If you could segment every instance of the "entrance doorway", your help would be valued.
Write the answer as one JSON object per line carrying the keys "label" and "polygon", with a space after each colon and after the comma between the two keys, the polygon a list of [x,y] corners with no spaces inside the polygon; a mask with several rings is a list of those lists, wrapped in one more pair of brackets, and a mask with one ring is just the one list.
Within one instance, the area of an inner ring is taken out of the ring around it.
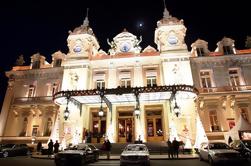
{"label": "entrance doorway", "polygon": [[100,143],[104,142],[104,137],[106,133],[106,119],[107,113],[105,109],[104,112],[104,116],[100,117],[98,115],[98,109],[92,109],[91,112],[91,121],[90,125],[91,135],[90,134],[91,138],[91,142],[94,143]]}
{"label": "entrance doorway", "polygon": [[126,111],[118,111],[118,117],[117,121],[118,127],[117,125],[118,141],[120,143],[133,142],[135,136],[134,132],[135,134],[134,120],[133,111],[130,109]]}
{"label": "entrance doorway", "polygon": [[146,109],[146,127],[147,141],[150,142],[159,142],[164,140],[163,126],[162,111],[163,110],[155,109]]}

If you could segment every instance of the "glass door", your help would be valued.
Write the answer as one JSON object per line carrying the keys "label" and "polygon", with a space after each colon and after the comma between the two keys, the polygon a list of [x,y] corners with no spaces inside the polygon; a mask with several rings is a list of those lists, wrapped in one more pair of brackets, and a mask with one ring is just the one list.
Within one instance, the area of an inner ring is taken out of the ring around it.
{"label": "glass door", "polygon": [[163,122],[161,114],[162,114],[162,111],[146,111],[146,127],[147,141],[150,142],[157,142],[162,141],[164,140],[163,133]]}
{"label": "glass door", "polygon": [[133,142],[134,138],[134,120],[133,113],[131,112],[119,112],[118,115],[118,142],[124,143],[129,142]]}
{"label": "glass door", "polygon": [[90,130],[91,128],[91,135],[90,133],[91,138],[91,142],[94,143],[102,143],[104,141],[104,137],[106,134],[106,114],[107,116],[106,112],[104,112],[104,116],[102,117],[100,117],[98,116],[98,112],[92,112],[92,116],[91,125]]}

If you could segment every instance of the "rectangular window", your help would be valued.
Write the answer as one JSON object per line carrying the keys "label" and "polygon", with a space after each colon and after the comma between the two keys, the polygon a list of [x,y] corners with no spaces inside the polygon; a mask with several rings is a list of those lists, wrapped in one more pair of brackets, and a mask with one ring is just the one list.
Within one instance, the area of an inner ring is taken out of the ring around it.
{"label": "rectangular window", "polygon": [[54,67],[61,67],[62,59],[55,59],[53,66]]}
{"label": "rectangular window", "polygon": [[156,76],[148,76],[147,79],[147,87],[157,86],[157,83]]}
{"label": "rectangular window", "polygon": [[234,54],[233,49],[232,50],[231,46],[223,46],[224,55]]}
{"label": "rectangular window", "polygon": [[211,127],[212,132],[216,132],[220,131],[219,123],[217,118],[217,114],[216,110],[212,110],[210,111],[209,112],[209,116]]}
{"label": "rectangular window", "polygon": [[58,90],[58,85],[55,83],[53,83],[52,88],[52,95],[55,94]]}
{"label": "rectangular window", "polygon": [[198,57],[205,56],[204,48],[196,48],[197,55]]}
{"label": "rectangular window", "polygon": [[210,91],[212,91],[211,87],[212,89],[212,81],[210,73],[210,71],[200,71],[201,86],[201,87],[205,89],[209,92]]}
{"label": "rectangular window", "polygon": [[238,90],[238,86],[240,86],[240,78],[239,74],[238,69],[229,69],[229,74],[230,86],[232,86],[232,90]]}
{"label": "rectangular window", "polygon": [[28,94],[27,97],[34,97],[35,91],[35,86],[34,85],[30,85],[28,90]]}
{"label": "rectangular window", "polygon": [[36,62],[35,60],[32,64],[32,69],[39,69],[40,67],[40,61],[38,59]]}
{"label": "rectangular window", "polygon": [[125,88],[130,87],[131,87],[131,79],[127,78],[122,78],[120,81],[120,86]]}
{"label": "rectangular window", "polygon": [[103,80],[96,80],[96,88],[99,89],[105,88],[105,81]]}

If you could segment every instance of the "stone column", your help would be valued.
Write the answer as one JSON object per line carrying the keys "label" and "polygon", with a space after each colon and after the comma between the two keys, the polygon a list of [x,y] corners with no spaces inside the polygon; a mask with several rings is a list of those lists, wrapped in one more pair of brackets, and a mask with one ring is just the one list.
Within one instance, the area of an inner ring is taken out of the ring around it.
{"label": "stone column", "polygon": [[6,125],[7,121],[10,108],[11,103],[13,99],[14,89],[14,79],[10,78],[9,79],[8,86],[5,96],[1,112],[0,117],[0,143],[1,141],[1,136],[4,136],[4,132]]}
{"label": "stone column", "polygon": [[134,82],[132,86],[135,87],[137,86],[138,87],[144,86],[143,79],[142,67],[138,61],[137,61],[134,67]]}

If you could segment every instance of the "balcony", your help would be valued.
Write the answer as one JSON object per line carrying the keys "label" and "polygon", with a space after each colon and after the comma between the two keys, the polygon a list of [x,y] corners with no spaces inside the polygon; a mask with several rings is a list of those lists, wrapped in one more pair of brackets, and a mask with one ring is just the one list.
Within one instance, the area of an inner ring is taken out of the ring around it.
{"label": "balcony", "polygon": [[51,104],[55,103],[53,101],[53,97],[51,96],[42,96],[38,97],[20,97],[14,98],[13,106],[14,105],[26,105],[41,104]]}
{"label": "balcony", "polygon": [[243,86],[228,86],[218,87],[202,88],[198,88],[200,94],[213,93],[222,93],[237,92],[247,92],[245,93],[249,92],[250,94],[251,90],[251,86],[246,86],[247,85]]}

